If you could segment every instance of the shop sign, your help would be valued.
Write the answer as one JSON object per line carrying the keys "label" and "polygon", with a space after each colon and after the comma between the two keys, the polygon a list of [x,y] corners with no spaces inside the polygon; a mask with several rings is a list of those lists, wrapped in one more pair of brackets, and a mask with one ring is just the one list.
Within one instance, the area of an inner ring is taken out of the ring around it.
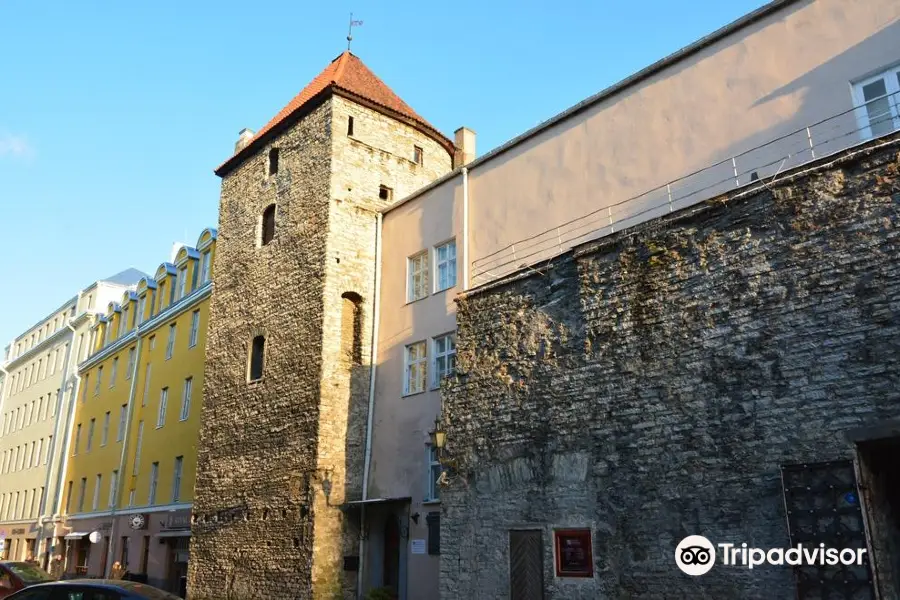
{"label": "shop sign", "polygon": [[16,528],[11,530],[11,535],[23,535],[27,532],[25,528]]}
{"label": "shop sign", "polygon": [[182,513],[174,513],[167,515],[166,521],[162,525],[162,529],[169,530],[177,530],[190,529],[191,525],[190,512],[184,512]]}

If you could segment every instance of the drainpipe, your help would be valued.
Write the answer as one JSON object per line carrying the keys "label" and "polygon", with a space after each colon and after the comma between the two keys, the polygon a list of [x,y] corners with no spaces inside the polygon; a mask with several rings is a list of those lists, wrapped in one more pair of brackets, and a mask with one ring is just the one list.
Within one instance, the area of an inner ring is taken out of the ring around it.
{"label": "drainpipe", "polygon": [[[54,441],[53,446],[47,448],[48,456],[55,456],[54,448],[60,443],[60,428],[62,411],[69,381],[70,362],[75,341],[75,329],[72,323],[72,319],[66,319],[66,326],[72,333],[66,352],[63,370],[61,378],[62,382],[59,396],[56,400],[56,407],[55,411],[56,419],[53,436]],[[57,476],[58,480],[54,492],[52,503],[49,496],[51,479],[55,461],[49,462],[45,482],[45,489],[48,493],[44,496],[40,509],[40,513],[43,526],[43,518],[48,512],[47,508],[49,504],[54,508],[50,513],[51,522],[54,513],[58,512],[58,500],[60,492],[60,479],[65,471],[61,468]],[[82,293],[79,293],[76,306],[80,303]],[[66,458],[64,451],[60,463],[64,462]],[[76,384],[78,380],[77,367],[75,370]],[[38,545],[38,549],[43,543],[43,538]],[[71,416],[71,407],[67,416]],[[67,447],[63,444],[62,448]]]}
{"label": "drainpipe", "polygon": [[117,523],[115,519],[116,510],[121,498],[122,482],[125,476],[125,466],[135,400],[138,369],[141,360],[142,342],[141,329],[138,324],[135,329],[137,341],[134,364],[132,368],[130,389],[125,420],[125,430],[123,436],[118,473],[116,480],[116,488],[114,492],[113,505],[110,512],[111,526],[104,577],[109,578],[112,565],[112,558],[114,554],[116,527]]}
{"label": "drainpipe", "polygon": [[379,212],[376,217],[375,264],[375,274],[373,308],[372,343],[370,365],[370,387],[369,392],[363,480],[362,489],[362,499],[360,521],[359,565],[357,586],[358,590],[357,597],[362,599],[365,567],[365,553],[366,547],[364,534],[365,530],[366,507],[365,502],[368,498],[369,473],[371,460],[374,411],[375,384],[378,352],[378,340],[380,313],[382,221],[383,215]]}
{"label": "drainpipe", "polygon": [[469,196],[468,183],[468,171],[467,167],[462,167],[461,171],[463,180],[463,249],[463,291],[469,290],[469,245],[468,234],[469,230],[468,221]]}

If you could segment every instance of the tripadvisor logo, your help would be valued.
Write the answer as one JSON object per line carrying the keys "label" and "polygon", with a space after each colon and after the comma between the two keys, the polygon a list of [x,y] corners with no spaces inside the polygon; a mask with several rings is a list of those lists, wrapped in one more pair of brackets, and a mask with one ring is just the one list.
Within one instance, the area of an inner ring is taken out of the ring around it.
{"label": "tripadvisor logo", "polygon": [[752,570],[756,566],[767,565],[811,566],[864,565],[866,550],[862,548],[827,548],[823,543],[817,546],[805,546],[801,544],[787,549],[781,548],[764,549],[748,547],[746,543],[738,545],[730,543],[714,544],[703,536],[694,535],[684,538],[675,549],[675,561],[681,571],[692,576],[703,575],[711,570],[719,556],[723,565],[745,567]]}

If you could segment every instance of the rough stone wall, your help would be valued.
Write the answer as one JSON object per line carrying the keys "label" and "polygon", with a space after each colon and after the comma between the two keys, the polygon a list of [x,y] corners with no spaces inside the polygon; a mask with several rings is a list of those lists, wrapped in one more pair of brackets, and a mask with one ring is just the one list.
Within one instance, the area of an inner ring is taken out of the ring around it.
{"label": "rough stone wall", "polygon": [[[316,509],[313,580],[326,582],[329,587],[341,580],[342,557],[359,555],[359,538],[355,518],[345,519],[335,507],[344,502],[361,499],[368,406],[375,265],[377,212],[451,170],[451,156],[436,143],[414,129],[341,97],[332,98],[332,155],[331,204],[325,266],[324,295],[326,309],[323,316],[323,365],[320,400],[320,429],[318,451],[318,469],[331,475],[331,498],[319,497]],[[360,362],[348,363],[342,353],[342,297],[346,292],[360,296],[361,324]],[[345,598],[354,598],[357,571],[347,571],[343,577]],[[425,149],[425,163],[419,166],[412,161],[414,144]],[[381,184],[393,189],[393,198],[385,200],[378,198]],[[347,119],[354,116],[354,136],[347,136]]]}
{"label": "rough stone wall", "polygon": [[[274,141],[280,149],[279,172],[271,178],[266,175],[268,146],[223,178],[215,269],[216,281],[211,300],[204,387],[204,415],[200,435],[189,575],[190,600],[311,598],[312,526],[311,497],[322,492],[316,462],[319,417],[319,385],[322,369],[321,341],[331,158],[331,105],[325,102]],[[266,336],[264,378],[248,384],[249,343],[258,332]],[[259,218],[270,203],[277,203],[275,238],[269,245],[257,247]]]}
{"label": "rough stone wall", "polygon": [[[379,184],[394,188],[394,201],[450,170],[450,154],[435,155],[432,141],[409,127],[343,99],[334,96],[272,142],[280,149],[279,173],[266,176],[268,145],[223,179],[204,391],[205,411],[200,437],[189,581],[190,600],[234,599],[355,598],[357,572],[343,570],[343,558],[360,553],[355,521],[339,508],[347,501],[361,499],[368,399],[375,261],[376,211],[393,200],[379,200]],[[349,362],[342,347],[343,294],[358,294],[361,314],[359,360]],[[247,383],[249,344],[259,332],[266,336],[264,378],[258,383]],[[273,201],[278,205],[274,242],[257,248],[261,213]],[[406,145],[411,160],[414,141],[435,158],[432,166],[418,166],[399,154]],[[347,138],[346,117],[355,115],[355,137]]]}
{"label": "rough stone wall", "polygon": [[[740,569],[718,566],[702,577],[686,577],[674,564],[674,546],[690,533],[765,548],[789,546],[779,471],[780,464],[852,458],[855,448],[843,437],[846,430],[900,417],[900,248],[896,226],[900,219],[900,142],[896,137],[886,145],[872,145],[812,171],[795,173],[756,193],[720,198],[575,250],[535,273],[519,275],[459,299],[458,377],[445,393],[449,451],[459,462],[459,474],[443,493],[441,598],[506,598],[509,584],[508,529],[535,528],[543,530],[545,598],[787,598],[795,596],[793,572],[787,567]],[[567,526],[593,528],[595,571],[594,579],[557,579],[553,568],[552,529]]]}

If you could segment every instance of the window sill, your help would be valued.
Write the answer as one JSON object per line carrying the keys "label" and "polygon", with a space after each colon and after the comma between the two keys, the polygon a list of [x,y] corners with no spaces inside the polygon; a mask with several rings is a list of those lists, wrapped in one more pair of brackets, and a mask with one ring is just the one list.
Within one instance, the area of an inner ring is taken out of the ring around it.
{"label": "window sill", "polygon": [[424,390],[414,392],[410,392],[402,393],[401,396],[403,398],[415,396],[423,394],[428,390]]}
{"label": "window sill", "polygon": [[429,500],[423,500],[422,505],[425,506],[433,506],[440,505],[441,501],[440,499],[433,499]]}
{"label": "window sill", "polygon": [[410,305],[425,299],[430,295],[426,294],[423,296],[418,298],[412,299],[407,299],[406,304],[406,305]]}

